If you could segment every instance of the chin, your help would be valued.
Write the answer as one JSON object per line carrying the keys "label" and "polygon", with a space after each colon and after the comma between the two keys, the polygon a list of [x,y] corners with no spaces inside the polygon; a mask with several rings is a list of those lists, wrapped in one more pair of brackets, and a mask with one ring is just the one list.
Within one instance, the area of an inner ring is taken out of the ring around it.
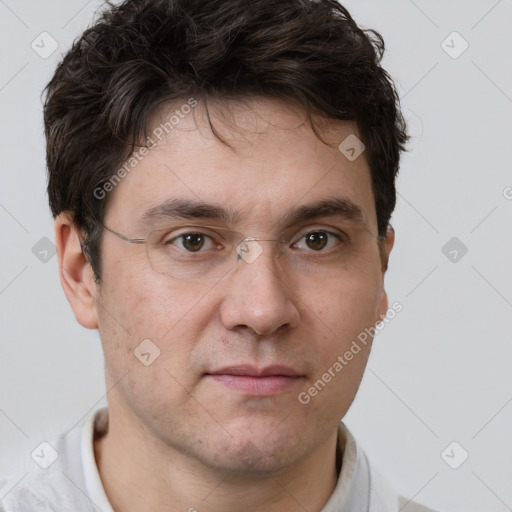
{"label": "chin", "polygon": [[297,460],[297,453],[292,450],[288,452],[281,449],[269,450],[267,449],[263,451],[250,442],[235,452],[214,453],[210,459],[209,463],[205,461],[208,466],[218,472],[231,473],[230,479],[243,479],[247,478],[256,479],[265,479],[278,476],[296,464]]}
{"label": "chin", "polygon": [[217,470],[232,471],[241,477],[251,475],[252,478],[263,478],[273,475],[278,475],[297,463],[298,460],[306,455],[308,451],[303,441],[309,437],[304,435],[304,430],[297,427],[291,428],[289,424],[284,428],[279,428],[279,422],[273,421],[259,421],[255,419],[250,425],[241,421],[235,428],[232,424],[227,430],[230,434],[209,446],[214,449],[209,454],[209,465]]}

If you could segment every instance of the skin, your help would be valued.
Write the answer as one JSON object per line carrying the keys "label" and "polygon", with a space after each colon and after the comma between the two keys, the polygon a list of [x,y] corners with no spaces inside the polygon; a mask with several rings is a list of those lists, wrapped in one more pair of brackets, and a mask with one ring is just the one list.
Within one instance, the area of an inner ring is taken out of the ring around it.
{"label": "skin", "polygon": [[[105,231],[101,247],[101,284],[95,284],[91,268],[80,249],[79,235],[68,213],[61,213],[55,223],[61,282],[79,324],[99,330],[105,355],[109,410],[109,432],[94,445],[98,467],[108,497],[117,512],[144,510],[191,510],[214,512],[229,510],[274,511],[321,510],[336,485],[335,451],[337,426],[351,405],[363,376],[371,342],[306,406],[298,401],[298,393],[308,390],[365,329],[385,316],[388,306],[384,285],[385,267],[395,238],[391,229],[382,243],[384,258],[379,253],[377,239],[370,239],[367,253],[358,264],[328,279],[282,271],[267,242],[260,242],[263,252],[252,264],[241,261],[223,280],[186,282],[165,277],[149,266],[144,245],[130,244]],[[365,212],[369,230],[377,234],[377,221],[369,168],[364,155],[351,163],[336,147],[356,129],[351,123],[331,120],[321,123],[321,134],[332,146],[323,145],[311,130],[301,109],[274,99],[254,98],[209,106],[214,127],[236,147],[235,152],[217,140],[211,132],[202,102],[125,177],[110,194],[104,224],[130,238],[146,237],[148,228],[139,221],[140,213],[172,196],[222,205],[241,215],[237,223],[227,226],[254,237],[271,238],[278,234],[284,211],[330,196],[349,198]],[[242,363],[264,366],[280,363],[295,369],[300,376],[289,388],[270,396],[255,396],[227,387],[204,374],[215,369]],[[133,354],[143,339],[150,339],[160,350],[160,356],[146,367]],[[309,225],[331,225],[332,218],[310,220]],[[162,110],[155,126],[169,114]]]}

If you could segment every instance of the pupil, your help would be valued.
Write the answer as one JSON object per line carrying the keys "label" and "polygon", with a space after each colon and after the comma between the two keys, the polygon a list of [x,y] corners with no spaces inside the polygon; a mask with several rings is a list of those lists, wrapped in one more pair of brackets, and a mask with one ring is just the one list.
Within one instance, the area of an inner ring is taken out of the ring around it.
{"label": "pupil", "polygon": [[309,248],[316,250],[322,249],[326,246],[327,242],[327,234],[322,232],[313,232],[306,235],[306,242]]}
{"label": "pupil", "polygon": [[188,234],[183,236],[183,245],[186,249],[190,251],[195,252],[201,249],[204,244],[204,238],[202,234],[198,233]]}

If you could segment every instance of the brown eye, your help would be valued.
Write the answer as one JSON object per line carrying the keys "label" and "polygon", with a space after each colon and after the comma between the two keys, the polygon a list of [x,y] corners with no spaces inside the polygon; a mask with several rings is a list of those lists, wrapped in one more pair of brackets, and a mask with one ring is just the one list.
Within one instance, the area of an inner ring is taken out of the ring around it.
{"label": "brown eye", "polygon": [[205,243],[205,235],[198,233],[189,233],[181,236],[181,242],[184,249],[191,252],[196,252],[202,249]]}
{"label": "brown eye", "polygon": [[318,230],[306,232],[293,244],[293,247],[307,252],[326,252],[341,244],[343,240],[341,234],[337,234],[326,230],[318,229]]}
{"label": "brown eye", "polygon": [[203,250],[211,249],[213,245],[213,241],[211,237],[202,233],[194,233],[184,233],[169,240],[165,242],[165,245],[173,245],[177,247],[183,251],[191,253],[203,252]]}
{"label": "brown eye", "polygon": [[325,248],[328,242],[328,235],[326,232],[318,231],[316,232],[312,232],[305,235],[305,240],[308,247],[316,251],[321,250]]}

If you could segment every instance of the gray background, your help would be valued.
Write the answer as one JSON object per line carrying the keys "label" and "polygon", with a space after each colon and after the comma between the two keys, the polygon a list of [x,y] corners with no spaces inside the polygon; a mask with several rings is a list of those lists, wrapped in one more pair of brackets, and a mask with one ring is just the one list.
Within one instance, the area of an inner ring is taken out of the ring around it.
{"label": "gray background", "polygon": [[[400,301],[404,310],[377,336],[367,372],[346,421],[372,460],[401,492],[440,510],[464,512],[498,512],[512,510],[512,444],[509,438],[512,424],[511,320],[512,316],[511,228],[512,210],[511,134],[512,122],[512,0],[446,1],[406,0],[351,0],[344,3],[361,25],[381,31],[389,48],[383,63],[396,81],[413,137],[398,180],[399,199],[393,222],[398,237],[386,281],[390,302]],[[1,166],[0,209],[1,236],[0,297],[1,332],[0,357],[0,475],[29,460],[30,452],[42,441],[75,425],[96,405],[105,402],[102,353],[97,332],[84,330],[75,320],[59,284],[56,258],[47,239],[54,240],[52,221],[47,205],[40,94],[61,54],[87,25],[100,2],[79,0],[0,0],[0,132]],[[60,47],[45,60],[30,45],[39,44],[38,52],[51,50],[50,39],[41,40],[46,30]],[[459,464],[465,449],[470,457],[456,470],[447,464]]]}

